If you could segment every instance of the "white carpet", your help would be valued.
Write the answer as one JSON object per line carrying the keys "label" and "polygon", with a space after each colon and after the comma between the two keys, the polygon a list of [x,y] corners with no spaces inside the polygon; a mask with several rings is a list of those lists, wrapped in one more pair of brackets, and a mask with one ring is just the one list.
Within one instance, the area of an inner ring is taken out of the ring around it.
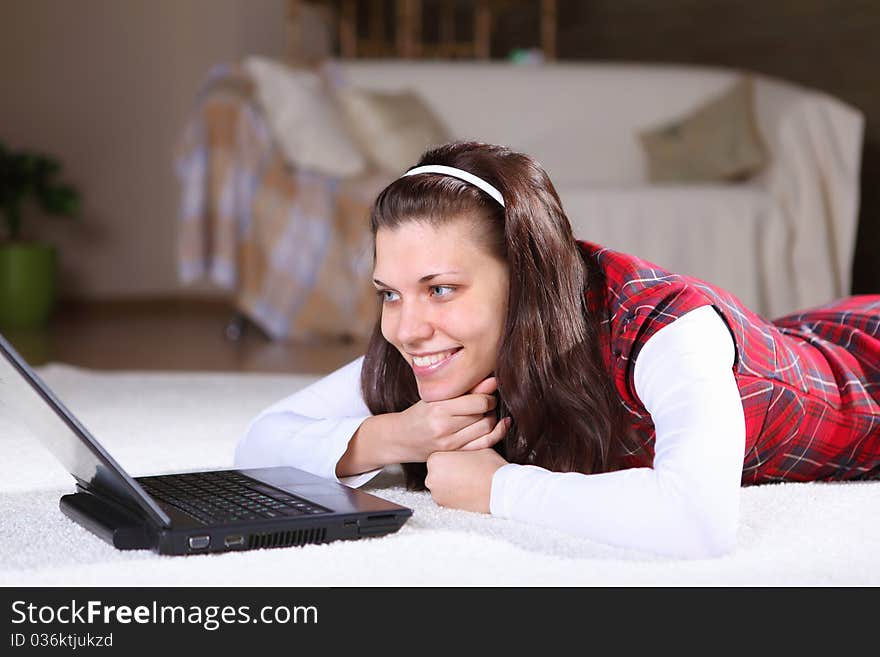
{"label": "white carpet", "polygon": [[[837,484],[787,484],[742,489],[742,511],[736,553],[720,559],[688,561],[659,558],[487,516],[438,508],[427,493],[406,492],[399,469],[390,468],[366,488],[371,492],[414,509],[414,515],[398,533],[380,538],[302,547],[191,557],[161,557],[149,551],[119,552],[66,518],[58,509],[58,497],[73,490],[72,478],[24,427],[0,417],[0,532],[0,585],[111,586],[207,585],[212,586],[400,586],[801,585],[880,585],[880,482]],[[230,466],[234,445],[250,418],[265,406],[312,380],[308,377],[272,375],[177,373],[106,373],[53,365],[40,369],[43,379],[132,475]]]}

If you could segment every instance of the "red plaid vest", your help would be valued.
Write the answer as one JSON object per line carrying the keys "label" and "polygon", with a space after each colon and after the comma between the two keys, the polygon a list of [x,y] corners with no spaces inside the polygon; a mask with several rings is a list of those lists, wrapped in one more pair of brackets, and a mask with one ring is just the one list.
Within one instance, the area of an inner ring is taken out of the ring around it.
{"label": "red plaid vest", "polygon": [[770,322],[747,309],[735,296],[697,278],[674,274],[644,260],[586,242],[578,242],[582,253],[605,277],[602,293],[587,292],[587,309],[601,316],[600,341],[617,391],[630,416],[633,430],[644,445],[641,453],[632,455],[629,466],[649,466],[653,459],[654,425],[635,391],[633,373],[640,349],[655,332],[695,308],[711,304],[725,321],[736,343],[734,373],[745,413],[746,439],[742,479],[743,485],[785,481],[865,479],[880,477],[880,295],[854,296]]}

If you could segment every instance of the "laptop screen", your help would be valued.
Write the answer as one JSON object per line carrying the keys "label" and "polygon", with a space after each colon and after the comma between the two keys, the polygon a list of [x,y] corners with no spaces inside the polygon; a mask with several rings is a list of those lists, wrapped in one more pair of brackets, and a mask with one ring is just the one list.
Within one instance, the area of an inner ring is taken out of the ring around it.
{"label": "laptop screen", "polygon": [[138,484],[124,471],[52,392],[2,335],[0,335],[0,412],[10,419],[28,427],[48,451],[86,488],[102,490],[139,507],[161,525],[171,524],[167,514],[151,499],[141,492]]}

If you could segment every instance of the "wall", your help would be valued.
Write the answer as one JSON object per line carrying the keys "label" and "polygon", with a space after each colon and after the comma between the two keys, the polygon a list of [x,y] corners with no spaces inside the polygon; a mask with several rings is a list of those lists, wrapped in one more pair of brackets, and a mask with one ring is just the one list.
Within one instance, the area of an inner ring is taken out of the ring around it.
{"label": "wall", "polygon": [[[880,83],[877,65],[880,61],[880,2],[873,0],[665,0],[656,3],[649,0],[558,0],[559,16],[558,56],[565,59],[686,63],[749,69],[823,90],[860,109],[866,116],[866,133],[862,172],[862,201],[853,275],[854,291],[880,293]],[[499,20],[492,56],[502,57],[515,47],[531,47],[537,45],[536,12],[510,12]]]}
{"label": "wall", "polygon": [[[200,84],[211,65],[254,53],[280,57],[285,53],[285,1],[281,0],[34,0],[16,2],[0,1],[0,138],[14,146],[46,149],[61,156],[71,179],[83,189],[87,205],[80,225],[47,220],[36,222],[35,231],[60,245],[63,258],[63,294],[92,298],[213,294],[209,285],[181,289],[177,281],[174,258],[178,190],[173,172],[173,151]],[[880,291],[880,89],[875,66],[880,60],[880,2],[876,0],[663,0],[559,0],[560,28],[558,47],[561,58],[696,63],[748,68],[825,90],[860,108],[868,117],[861,221],[854,280],[857,291]],[[536,45],[535,11],[517,10],[498,18],[492,55],[503,58],[511,48]]]}
{"label": "wall", "polygon": [[81,188],[85,202],[82,221],[75,223],[39,217],[31,226],[32,231],[58,244],[62,255],[62,293],[66,296],[98,298],[204,294],[208,285],[180,291],[173,258],[176,235],[177,185],[173,170],[173,151],[202,80],[213,64],[238,60],[246,52],[283,57],[285,45],[285,0],[29,0],[0,3],[0,139],[13,147],[42,149],[60,156],[69,180]]}
{"label": "wall", "polygon": [[[570,60],[662,62],[720,66],[753,70],[823,90],[860,109],[866,115],[866,133],[863,157],[861,211],[853,271],[853,288],[856,293],[880,293],[880,87],[876,65],[880,60],[880,0],[587,0],[557,0],[558,20],[557,57]],[[538,47],[539,1],[531,0],[496,16],[491,51],[493,58],[505,58],[513,49]],[[458,13],[456,31],[464,37],[471,35],[471,18],[466,10]],[[366,19],[362,17],[362,29],[366,30]]]}

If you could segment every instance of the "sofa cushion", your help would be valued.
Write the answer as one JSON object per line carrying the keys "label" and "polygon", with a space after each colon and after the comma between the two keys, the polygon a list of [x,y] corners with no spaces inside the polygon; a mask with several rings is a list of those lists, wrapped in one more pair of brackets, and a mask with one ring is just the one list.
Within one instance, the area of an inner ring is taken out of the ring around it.
{"label": "sofa cushion", "polygon": [[578,62],[556,62],[536,66],[520,65],[498,60],[482,62],[466,61],[364,59],[348,59],[338,63],[339,74],[352,87],[395,93],[410,88],[420,95],[456,139],[470,139],[504,145],[529,154],[539,161],[556,184],[627,185],[647,181],[645,157],[636,136],[639,130],[675,119],[727,88],[740,76],[738,72],[706,68],[661,66],[619,63],[589,64]]}
{"label": "sofa cushion", "polygon": [[336,94],[351,133],[369,160],[381,170],[396,175],[413,166],[427,148],[451,141],[450,134],[441,121],[415,91],[384,92],[368,90],[347,86],[337,89]]}
{"label": "sofa cushion", "polygon": [[[746,306],[769,317],[781,315],[790,307],[789,296],[794,284],[785,259],[778,256],[785,251],[789,234],[784,215],[768,191],[756,182],[738,184],[701,182],[693,183],[628,186],[558,186],[557,190],[575,237],[598,243],[606,247],[637,255],[662,267],[705,280],[735,293]],[[719,254],[740,254],[734,257],[723,257]]]}
{"label": "sofa cushion", "polygon": [[310,70],[298,70],[267,58],[252,56],[245,60],[244,67],[255,83],[257,98],[264,112],[274,139],[287,162],[293,167],[341,178],[357,176],[366,170],[368,163],[346,129],[344,119],[340,114],[320,75]]}
{"label": "sofa cushion", "polygon": [[745,179],[761,170],[767,161],[767,151],[757,127],[753,99],[753,85],[750,78],[746,77],[738,81],[727,92],[711,99],[685,116],[638,134],[648,162],[649,179],[654,182],[732,181]]}

